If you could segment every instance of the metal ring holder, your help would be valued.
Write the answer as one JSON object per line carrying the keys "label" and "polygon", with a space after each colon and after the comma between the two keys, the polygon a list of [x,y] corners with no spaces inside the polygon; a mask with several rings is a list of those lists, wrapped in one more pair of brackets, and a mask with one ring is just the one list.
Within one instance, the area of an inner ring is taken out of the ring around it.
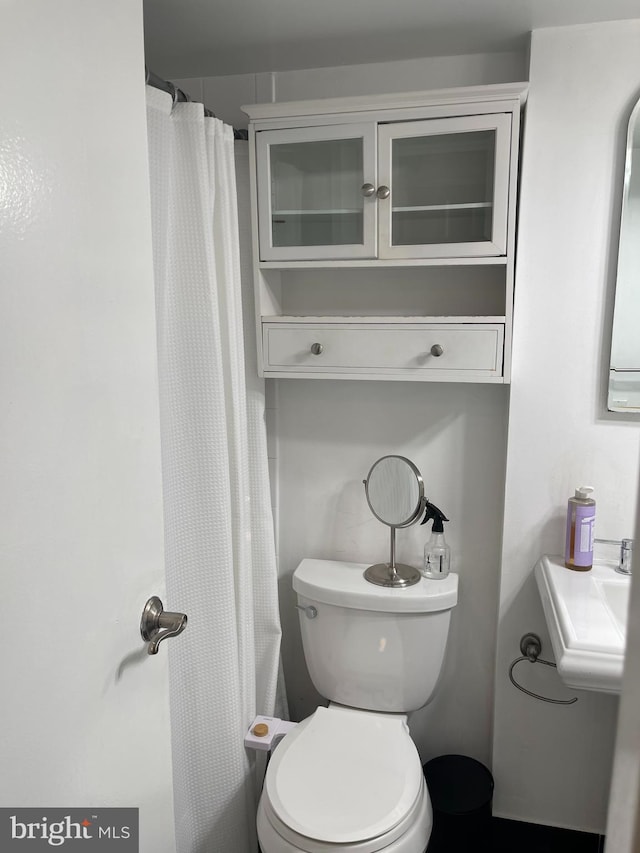
{"label": "metal ring holder", "polygon": [[532,697],[548,703],[563,705],[571,705],[578,701],[577,697],[567,700],[563,700],[546,697],[540,695],[523,687],[517,683],[513,675],[513,671],[515,667],[519,662],[527,660],[531,663],[540,663],[557,669],[557,665],[553,662],[545,660],[539,657],[542,647],[541,641],[538,635],[531,633],[527,633],[521,638],[520,645],[522,656],[515,659],[510,666],[509,671],[509,678],[512,684],[519,690]]}

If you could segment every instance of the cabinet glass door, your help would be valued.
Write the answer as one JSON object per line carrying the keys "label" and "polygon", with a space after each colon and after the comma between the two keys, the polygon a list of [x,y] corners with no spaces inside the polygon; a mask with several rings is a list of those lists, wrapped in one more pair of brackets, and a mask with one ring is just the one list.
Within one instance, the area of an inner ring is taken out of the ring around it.
{"label": "cabinet glass door", "polygon": [[[257,132],[257,158],[260,253],[261,260],[307,260],[327,258],[369,257],[375,256],[376,227],[375,180],[375,126],[371,124],[303,128]],[[363,189],[363,184],[371,184],[370,188]]]}
{"label": "cabinet glass door", "polygon": [[506,237],[511,119],[507,113],[381,125],[379,131],[379,199],[380,257],[448,257],[502,255],[506,254]]}

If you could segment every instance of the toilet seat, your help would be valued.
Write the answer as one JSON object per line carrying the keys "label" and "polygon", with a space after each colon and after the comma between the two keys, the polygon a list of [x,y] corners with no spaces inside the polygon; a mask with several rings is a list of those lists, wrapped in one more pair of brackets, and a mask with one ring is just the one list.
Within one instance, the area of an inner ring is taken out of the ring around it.
{"label": "toilet seat", "polygon": [[355,845],[358,849],[370,851],[380,850],[405,831],[426,795],[420,758],[409,734],[405,716],[372,712],[335,706],[320,707],[284,739],[275,751],[267,771],[263,796],[265,814],[281,835],[292,833],[299,849],[315,850],[330,845]]}
{"label": "toilet seat", "polygon": [[432,813],[431,804],[424,785],[422,794],[407,816],[390,832],[376,838],[352,844],[339,845],[318,841],[296,833],[281,822],[274,813],[264,792],[260,800],[257,817],[257,825],[260,848],[264,853],[362,853],[424,853],[432,829]]}

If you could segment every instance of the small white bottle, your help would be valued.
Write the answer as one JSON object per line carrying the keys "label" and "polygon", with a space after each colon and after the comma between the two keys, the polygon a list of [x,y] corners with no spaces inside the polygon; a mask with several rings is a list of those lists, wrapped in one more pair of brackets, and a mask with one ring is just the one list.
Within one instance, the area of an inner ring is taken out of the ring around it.
{"label": "small white bottle", "polygon": [[444,579],[450,572],[450,548],[444,537],[443,522],[448,521],[445,515],[434,505],[427,501],[425,517],[423,524],[429,519],[433,519],[431,536],[424,548],[423,577],[431,579]]}

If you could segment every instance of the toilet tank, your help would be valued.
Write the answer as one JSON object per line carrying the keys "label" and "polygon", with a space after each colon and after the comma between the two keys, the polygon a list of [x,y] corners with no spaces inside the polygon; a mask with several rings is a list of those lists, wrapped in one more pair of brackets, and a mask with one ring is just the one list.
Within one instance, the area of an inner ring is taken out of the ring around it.
{"label": "toilet tank", "polygon": [[293,587],[297,595],[304,653],[311,679],[320,694],[331,701],[353,707],[376,711],[409,712],[426,705],[433,693],[442,667],[449,628],[451,610],[457,602],[458,577],[454,573],[437,580],[421,579],[417,584],[403,589],[375,586],[364,579],[365,564],[309,559],[304,559],[293,574]]}

